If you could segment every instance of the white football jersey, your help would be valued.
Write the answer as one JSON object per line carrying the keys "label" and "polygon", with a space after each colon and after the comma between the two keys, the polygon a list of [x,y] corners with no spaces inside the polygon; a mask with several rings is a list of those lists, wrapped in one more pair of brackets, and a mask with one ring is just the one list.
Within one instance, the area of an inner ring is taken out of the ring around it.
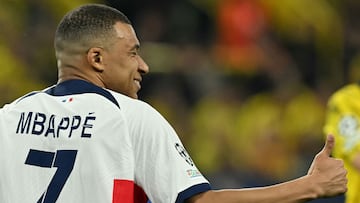
{"label": "white football jersey", "polygon": [[28,94],[3,107],[0,112],[0,203],[7,203],[113,203],[163,203],[182,202],[187,198],[210,189],[210,185],[198,170],[183,146],[176,133],[164,118],[154,109],[144,102],[130,98],[115,92],[101,88],[81,80],[69,80],[44,90]]}

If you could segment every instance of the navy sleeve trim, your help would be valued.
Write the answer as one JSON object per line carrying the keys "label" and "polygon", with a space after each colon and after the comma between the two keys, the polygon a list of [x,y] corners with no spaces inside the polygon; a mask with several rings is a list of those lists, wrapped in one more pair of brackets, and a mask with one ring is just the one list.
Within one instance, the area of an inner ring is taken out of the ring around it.
{"label": "navy sleeve trim", "polygon": [[197,194],[211,190],[210,184],[206,183],[202,183],[202,184],[195,185],[179,193],[177,199],[176,198],[176,203],[184,203],[186,199],[187,199]]}

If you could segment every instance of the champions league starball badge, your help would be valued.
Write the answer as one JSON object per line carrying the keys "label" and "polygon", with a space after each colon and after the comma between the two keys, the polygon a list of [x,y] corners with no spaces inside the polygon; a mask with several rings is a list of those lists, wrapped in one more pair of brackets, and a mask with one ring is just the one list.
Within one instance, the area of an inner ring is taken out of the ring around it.
{"label": "champions league starball badge", "polygon": [[176,149],[179,153],[186,161],[189,165],[194,166],[194,164],[191,158],[186,150],[183,146],[178,143],[176,143],[175,146]]}

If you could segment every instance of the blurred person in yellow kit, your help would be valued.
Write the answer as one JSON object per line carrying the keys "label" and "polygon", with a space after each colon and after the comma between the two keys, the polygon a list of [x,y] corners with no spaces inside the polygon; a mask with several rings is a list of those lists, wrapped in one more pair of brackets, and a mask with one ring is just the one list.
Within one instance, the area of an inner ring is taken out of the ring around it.
{"label": "blurred person in yellow kit", "polygon": [[[360,203],[360,191],[359,193],[360,185],[360,79],[360,69],[358,66],[360,63],[356,63],[350,70],[350,83],[337,90],[329,99],[327,107],[326,120],[324,128],[324,134],[334,134],[336,141],[333,152],[333,156],[340,158],[344,160],[345,167],[348,171],[348,190],[345,196],[345,203]],[[360,61],[360,54],[353,62]]]}

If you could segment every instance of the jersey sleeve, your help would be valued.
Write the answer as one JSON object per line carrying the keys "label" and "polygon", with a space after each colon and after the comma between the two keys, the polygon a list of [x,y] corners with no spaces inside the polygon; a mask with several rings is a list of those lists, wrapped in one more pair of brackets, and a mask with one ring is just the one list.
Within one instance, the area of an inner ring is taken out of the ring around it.
{"label": "jersey sleeve", "polygon": [[328,103],[324,131],[325,134],[333,134],[336,140],[335,147],[333,152],[335,156],[347,160],[351,160],[353,156],[360,152],[360,103],[358,102],[360,98],[360,87],[354,84],[345,87],[333,94]]}
{"label": "jersey sleeve", "polygon": [[149,198],[151,202],[164,203],[174,202],[179,203],[184,202],[184,200],[196,194],[210,190],[210,185],[203,175],[199,171],[183,145],[174,129],[170,125],[155,109],[145,103],[141,108],[137,108],[137,117],[129,121],[131,139],[133,140],[135,163],[135,182],[142,187]]}

